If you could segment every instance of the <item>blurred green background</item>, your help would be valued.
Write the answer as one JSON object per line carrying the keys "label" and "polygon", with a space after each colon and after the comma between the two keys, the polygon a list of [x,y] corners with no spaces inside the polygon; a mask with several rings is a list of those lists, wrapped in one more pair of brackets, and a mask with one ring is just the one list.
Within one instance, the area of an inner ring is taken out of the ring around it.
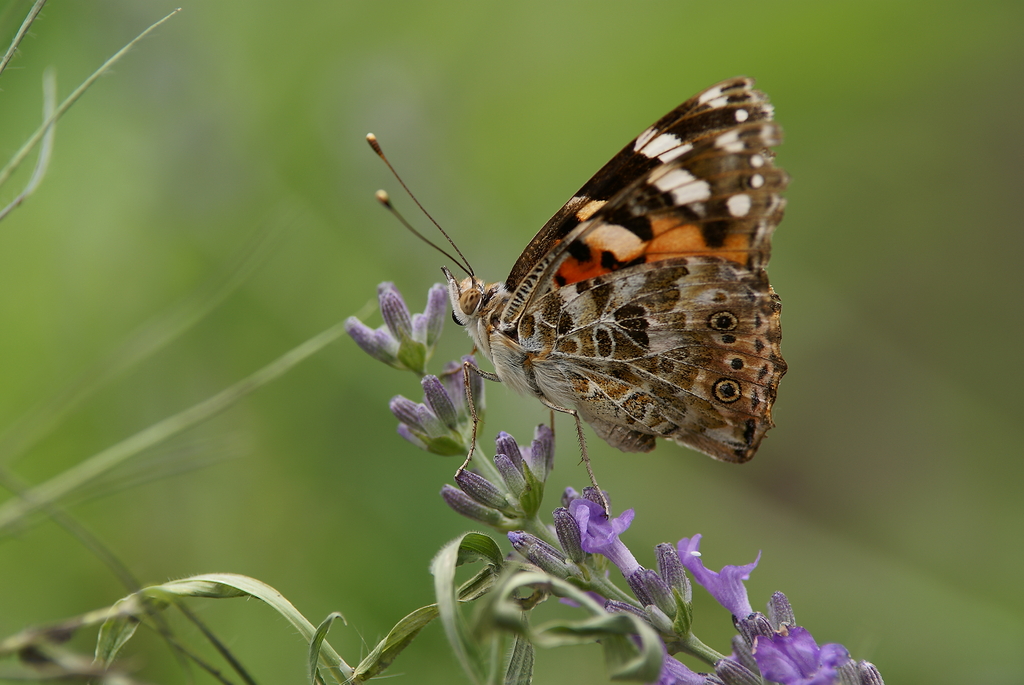
{"label": "blurred green background", "polygon": [[[50,173],[36,195],[0,225],[0,427],[10,432],[30,412],[107,359],[142,326],[167,319],[192,294],[223,278],[258,235],[271,232],[273,250],[242,285],[188,333],[104,386],[8,466],[31,483],[43,481],[100,450],[244,377],[310,336],[373,303],[377,282],[394,280],[417,311],[443,260],[378,208],[372,193],[386,187],[417,226],[425,225],[362,139],[373,130],[416,193],[486,278],[502,279],[532,234],[623,144],[679,102],[720,79],[750,74],[771,97],[787,137],[777,159],[793,178],[770,272],[782,300],[788,373],[781,385],[773,429],[754,462],[734,468],[666,443],[649,455],[623,455],[592,438],[594,466],[618,507],[637,506],[637,518],[624,540],[650,566],[654,544],[702,532],[708,565],[743,564],[764,550],[749,586],[755,609],[781,589],[819,642],[840,642],[879,666],[888,683],[1024,683],[1024,450],[1021,446],[1024,326],[1024,2],[567,3],[243,2],[192,3],[135,49],[61,120]],[[348,620],[329,639],[353,663],[406,612],[432,600],[428,562],[442,544],[469,526],[437,497],[457,461],[420,453],[397,436],[386,403],[396,392],[420,399],[415,378],[373,363],[345,338],[235,407],[143,456],[64,504],[147,583],[216,570],[252,575],[278,588],[313,622],[338,609]],[[6,160],[39,123],[41,71],[56,66],[62,97],[133,36],[175,6],[147,0],[49,4],[0,84],[0,158]],[[59,527],[44,521],[0,540],[0,635],[109,604],[125,592],[108,569]],[[263,683],[301,682],[306,646],[288,625],[259,603],[205,601],[192,604]],[[389,671],[417,683],[462,682],[438,625],[429,627]],[[485,444],[502,428],[525,440],[547,414],[538,403],[490,385]],[[606,681],[597,646],[539,654],[536,683]],[[127,648],[142,677],[154,683],[187,679],[159,639],[149,634]],[[563,486],[585,486],[567,419],[559,418],[560,456],[548,490],[552,509]],[[727,616],[698,591],[696,630],[723,651],[733,630]],[[450,324],[434,367],[469,350],[469,341]],[[5,47],[29,5],[22,0],[2,10]],[[0,191],[6,204],[27,177],[27,170]]]}

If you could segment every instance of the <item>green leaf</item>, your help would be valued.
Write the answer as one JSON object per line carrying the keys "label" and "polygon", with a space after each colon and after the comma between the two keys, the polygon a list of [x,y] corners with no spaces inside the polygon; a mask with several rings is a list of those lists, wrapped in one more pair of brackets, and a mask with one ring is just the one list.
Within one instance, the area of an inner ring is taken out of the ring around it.
{"label": "green leaf", "polygon": [[[95,655],[96,660],[105,666],[109,666],[116,657],[120,650],[135,633],[140,622],[136,617],[117,614],[102,623],[98,634]],[[126,600],[121,600],[112,607],[116,611],[119,606],[124,604]]]}
{"label": "green leaf", "polygon": [[521,636],[516,636],[505,677],[505,685],[531,685],[535,656],[535,651],[533,646],[528,640]]}
{"label": "green leaf", "polygon": [[[631,613],[609,613],[582,590],[563,580],[538,571],[521,571],[506,575],[483,601],[477,616],[477,633],[492,630],[511,630],[528,639],[534,647],[550,648],[598,642],[602,645],[609,673],[613,679],[632,680],[651,682],[657,680],[663,661],[663,646],[659,636],[649,624]],[[551,621],[537,626],[530,626],[517,599],[526,589],[548,593],[573,600],[587,615],[579,619]]]}
{"label": "green leaf", "polygon": [[326,638],[331,626],[336,619],[341,618],[344,623],[344,618],[341,613],[332,611],[318,627],[310,643],[308,654],[308,675],[311,685],[316,685],[324,680],[319,675],[318,664],[321,646]]}
{"label": "green leaf", "polygon": [[421,375],[426,374],[427,349],[425,345],[410,338],[405,338],[401,341],[397,355],[398,360],[407,368]]}
{"label": "green leaf", "polygon": [[366,680],[377,675],[386,669],[394,660],[415,638],[421,630],[438,616],[438,609],[436,604],[422,607],[407,615],[396,624],[389,633],[358,665],[355,670],[354,679]]}
{"label": "green leaf", "polygon": [[466,621],[458,607],[460,601],[455,586],[455,572],[457,567],[470,562],[482,561],[500,569],[504,559],[496,543],[488,536],[477,533],[466,533],[446,545],[435,557],[431,564],[440,619],[447,638],[460,665],[473,683],[492,682],[500,640],[481,641],[472,639]]}

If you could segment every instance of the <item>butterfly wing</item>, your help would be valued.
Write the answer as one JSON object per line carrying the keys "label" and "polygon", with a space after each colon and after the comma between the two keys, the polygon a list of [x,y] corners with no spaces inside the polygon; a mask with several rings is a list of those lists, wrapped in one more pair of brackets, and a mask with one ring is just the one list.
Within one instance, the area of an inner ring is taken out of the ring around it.
{"label": "butterfly wing", "polygon": [[734,79],[710,88],[677,108],[627,146],[540,231],[508,279],[516,284],[501,318],[516,325],[524,349],[550,352],[533,360],[539,378],[549,380],[550,394],[568,398],[603,439],[625,451],[650,451],[659,435],[726,461],[741,462],[752,457],[771,422],[771,408],[785,365],[780,352],[780,304],[764,273],[770,250],[770,236],[782,216],[784,202],[779,195],[789,178],[772,164],[770,147],[779,143],[782,134],[771,120],[772,108],[748,79]]}
{"label": "butterfly wing", "polygon": [[650,172],[686,152],[688,146],[696,146],[715,134],[735,127],[739,120],[751,123],[772,119],[773,109],[765,94],[753,89],[754,79],[739,77],[714,85],[686,101],[660,119],[623,148],[574,195],[545,225],[530,242],[513,267],[506,282],[508,291],[514,291],[528,272],[557,244],[589,217],[601,205]]}

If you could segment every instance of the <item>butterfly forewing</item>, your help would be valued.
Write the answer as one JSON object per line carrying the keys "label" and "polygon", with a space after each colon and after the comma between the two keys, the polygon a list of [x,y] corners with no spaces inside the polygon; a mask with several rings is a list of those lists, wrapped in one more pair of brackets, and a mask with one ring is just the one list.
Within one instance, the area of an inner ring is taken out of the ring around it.
{"label": "butterfly forewing", "polygon": [[780,304],[765,275],[772,231],[781,219],[784,205],[780,195],[789,178],[773,164],[770,148],[782,140],[770,105],[749,79],[738,78],[715,85],[679,106],[633,140],[594,176],[536,235],[505,281],[475,316],[475,338],[484,337],[499,378],[553,406],[573,409],[607,442],[626,451],[649,451],[662,436],[726,461],[741,462],[751,458],[772,422],[771,410],[779,380],[787,368],[780,354]]}

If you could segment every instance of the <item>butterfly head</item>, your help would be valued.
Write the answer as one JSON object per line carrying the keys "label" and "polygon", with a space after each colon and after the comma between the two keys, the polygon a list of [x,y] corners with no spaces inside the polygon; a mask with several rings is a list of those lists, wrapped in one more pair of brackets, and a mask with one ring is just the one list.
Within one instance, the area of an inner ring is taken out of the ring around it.
{"label": "butterfly head", "polygon": [[442,268],[447,280],[449,296],[452,307],[453,318],[457,324],[465,327],[479,349],[490,359],[490,347],[489,340],[491,331],[498,326],[497,316],[501,308],[497,306],[502,288],[502,284],[498,283],[488,285],[471,275],[459,282],[447,268]]}

